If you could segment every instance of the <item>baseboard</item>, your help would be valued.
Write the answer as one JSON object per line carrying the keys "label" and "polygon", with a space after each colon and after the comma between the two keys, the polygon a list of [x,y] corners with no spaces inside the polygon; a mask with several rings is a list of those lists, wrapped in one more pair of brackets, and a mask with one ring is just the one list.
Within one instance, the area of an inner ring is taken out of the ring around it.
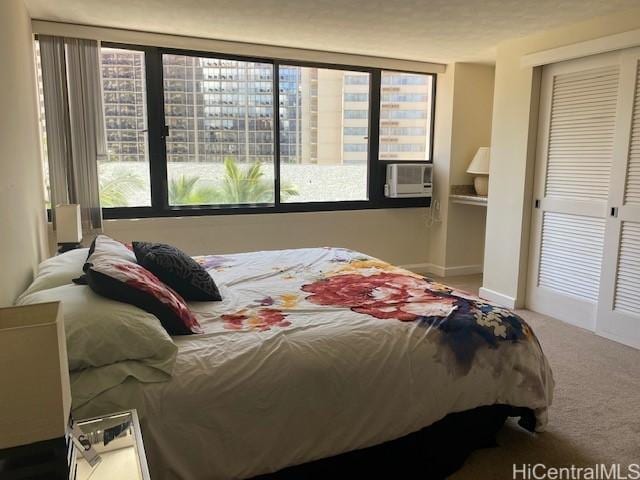
{"label": "baseboard", "polygon": [[434,265],[430,263],[418,263],[416,264],[412,264],[400,265],[399,267],[413,272],[421,275],[434,274],[439,275],[433,269]]}
{"label": "baseboard", "polygon": [[442,276],[446,277],[453,276],[467,275],[478,274],[483,273],[483,265],[466,265],[449,267],[445,267],[444,270],[445,274]]}
{"label": "baseboard", "polygon": [[595,333],[600,336],[608,339],[631,347],[640,350],[640,339],[634,338],[630,339],[626,337],[619,336],[603,330],[596,328]]}
{"label": "baseboard", "polygon": [[429,264],[428,269],[427,267],[426,273],[429,274],[441,277],[445,277],[446,275],[446,270],[444,266],[442,266],[434,264]]}
{"label": "baseboard", "polygon": [[506,307],[509,308],[515,308],[516,304],[515,298],[508,296],[484,287],[479,288],[479,296],[482,298]]}
{"label": "baseboard", "polygon": [[430,263],[419,263],[415,264],[401,265],[400,267],[414,272],[420,274],[430,274],[441,277],[447,277],[463,275],[479,274],[483,272],[483,265],[470,265],[447,267]]}

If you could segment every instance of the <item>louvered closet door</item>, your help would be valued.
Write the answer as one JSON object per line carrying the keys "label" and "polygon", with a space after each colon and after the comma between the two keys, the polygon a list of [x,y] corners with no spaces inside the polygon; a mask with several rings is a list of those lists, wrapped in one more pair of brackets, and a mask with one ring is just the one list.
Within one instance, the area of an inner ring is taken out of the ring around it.
{"label": "louvered closet door", "polygon": [[621,103],[618,118],[618,134],[615,145],[611,184],[608,202],[608,213],[605,240],[605,249],[596,330],[600,334],[627,344],[640,348],[640,49],[625,50],[621,57]]}
{"label": "louvered closet door", "polygon": [[620,106],[620,54],[614,53],[544,67],[542,75],[540,111],[534,193],[537,207],[533,210],[531,250],[527,294],[527,306],[531,309],[589,329],[595,329],[598,297],[601,283],[609,191],[616,138],[616,120]]}

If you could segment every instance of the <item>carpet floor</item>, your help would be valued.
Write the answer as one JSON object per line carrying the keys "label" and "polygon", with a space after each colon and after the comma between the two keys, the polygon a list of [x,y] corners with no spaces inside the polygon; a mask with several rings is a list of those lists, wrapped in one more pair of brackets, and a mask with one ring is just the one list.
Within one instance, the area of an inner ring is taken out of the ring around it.
{"label": "carpet floor", "polygon": [[[542,463],[547,466],[591,466],[599,463],[628,465],[640,463],[640,351],[597,336],[593,333],[546,316],[525,310],[518,310],[519,314],[529,323],[538,337],[552,368],[556,384],[553,403],[549,412],[549,422],[546,433],[529,434],[510,419],[498,435],[498,447],[476,451],[450,480],[504,479],[512,477],[513,465]],[[476,293],[481,281],[481,276],[463,276],[437,280]]]}

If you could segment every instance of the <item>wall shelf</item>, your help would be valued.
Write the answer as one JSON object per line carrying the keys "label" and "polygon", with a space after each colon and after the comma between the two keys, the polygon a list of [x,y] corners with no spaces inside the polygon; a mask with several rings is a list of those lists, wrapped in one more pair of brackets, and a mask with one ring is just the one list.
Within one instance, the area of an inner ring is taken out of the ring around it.
{"label": "wall shelf", "polygon": [[473,205],[487,207],[487,196],[480,196],[476,194],[473,185],[452,185],[450,188],[450,193],[449,197],[452,203],[458,204]]}
{"label": "wall shelf", "polygon": [[487,197],[480,196],[476,195],[450,195],[449,197],[452,203],[460,204],[481,206],[486,207],[487,205]]}

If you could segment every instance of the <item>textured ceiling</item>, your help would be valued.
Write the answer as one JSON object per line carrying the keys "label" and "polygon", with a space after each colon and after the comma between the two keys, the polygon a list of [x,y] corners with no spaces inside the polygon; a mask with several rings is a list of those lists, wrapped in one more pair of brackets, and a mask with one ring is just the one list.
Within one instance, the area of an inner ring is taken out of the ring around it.
{"label": "textured ceiling", "polygon": [[562,25],[639,6],[638,0],[108,0],[24,0],[32,18],[209,38],[416,60],[437,61],[493,61],[495,45],[504,40],[550,29]]}

